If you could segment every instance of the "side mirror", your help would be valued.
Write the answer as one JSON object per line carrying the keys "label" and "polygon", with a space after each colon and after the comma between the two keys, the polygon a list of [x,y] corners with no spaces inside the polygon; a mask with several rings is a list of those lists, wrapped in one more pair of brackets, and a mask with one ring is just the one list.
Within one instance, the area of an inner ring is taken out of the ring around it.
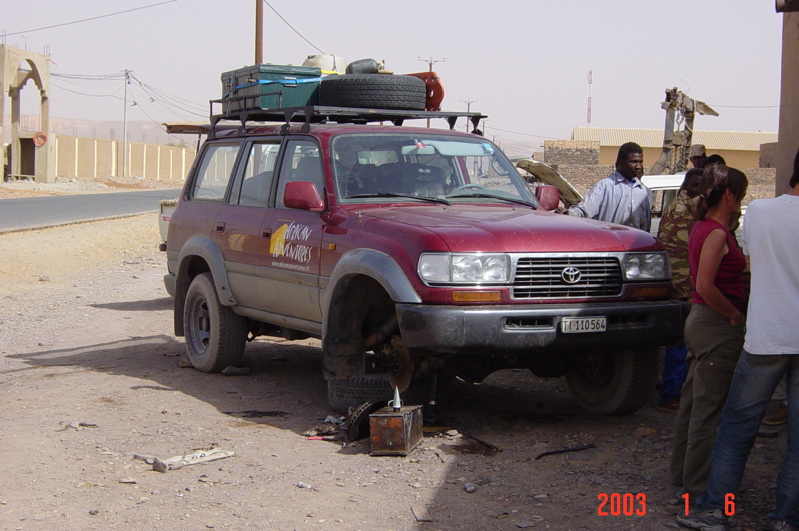
{"label": "side mirror", "polygon": [[549,185],[540,185],[535,188],[535,196],[543,210],[552,211],[558,208],[560,197],[557,187]]}
{"label": "side mirror", "polygon": [[314,212],[320,212],[325,210],[325,203],[319,194],[314,183],[306,181],[295,181],[286,183],[284,194],[283,204],[288,208],[306,210]]}

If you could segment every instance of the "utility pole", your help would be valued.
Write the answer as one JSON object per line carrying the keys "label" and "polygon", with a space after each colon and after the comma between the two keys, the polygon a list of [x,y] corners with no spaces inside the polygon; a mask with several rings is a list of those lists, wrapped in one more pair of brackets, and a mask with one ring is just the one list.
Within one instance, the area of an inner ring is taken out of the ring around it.
{"label": "utility pole", "polygon": [[592,116],[592,91],[593,75],[592,70],[589,69],[587,77],[588,85],[588,92],[587,115],[587,124],[589,128],[591,126]]}
{"label": "utility pole", "polygon": [[[665,100],[660,107],[666,111],[666,118],[664,130],[664,141],[661,155],[647,173],[651,175],[658,175],[666,173],[677,173],[685,170],[686,161],[692,143],[693,127],[695,114],[718,116],[719,114],[705,103],[689,97],[676,87],[665,90]],[[675,122],[683,124],[683,129],[674,130]]]}
{"label": "utility pole", "polygon": [[127,162],[128,148],[127,135],[128,131],[127,126],[127,88],[131,71],[127,69],[124,69],[124,97],[123,106],[124,104],[123,113],[123,150],[122,173],[122,178],[127,177]]}
{"label": "utility pole", "polygon": [[[429,72],[433,72],[433,64],[437,63],[438,62],[445,62],[446,58],[438,59],[433,59],[431,56],[430,58],[425,60],[420,57],[418,57],[419,62],[420,61],[427,62],[429,66]],[[429,118],[426,120],[427,124],[427,128],[430,128],[430,120]]]}
{"label": "utility pole", "polygon": [[259,64],[263,63],[263,0],[255,0],[256,4],[255,39],[255,64]]}
{"label": "utility pole", "polygon": [[[470,105],[478,100],[461,100],[459,101],[463,102],[467,104],[467,113],[470,112]],[[469,121],[467,118],[466,129],[467,134],[469,131]]]}

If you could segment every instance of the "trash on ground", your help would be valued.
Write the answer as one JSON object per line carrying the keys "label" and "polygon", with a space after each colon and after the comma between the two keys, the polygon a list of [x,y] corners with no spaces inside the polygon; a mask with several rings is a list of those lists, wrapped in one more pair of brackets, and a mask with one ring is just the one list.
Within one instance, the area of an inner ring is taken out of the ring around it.
{"label": "trash on ground", "polygon": [[433,520],[428,510],[424,507],[416,507],[412,506],[411,509],[417,522],[432,522]]}
{"label": "trash on ground", "polygon": [[283,417],[289,414],[285,411],[275,410],[266,411],[260,410],[245,410],[238,412],[224,412],[224,414],[241,418],[250,418],[273,417]]}
{"label": "trash on ground", "polygon": [[537,460],[545,456],[564,453],[580,451],[593,448],[596,448],[595,444],[590,444],[579,447],[555,450],[544,452],[536,456],[534,459]]}
{"label": "trash on ground", "polygon": [[205,463],[237,455],[232,451],[225,451],[217,447],[213,447],[208,449],[195,450],[185,454],[171,457],[163,460],[155,456],[151,456],[138,454],[134,454],[134,459],[141,460],[148,464],[152,464],[153,470],[164,473],[169,470],[177,470],[186,466],[201,463]]}
{"label": "trash on ground", "polygon": [[221,374],[225,376],[241,376],[250,374],[250,367],[240,367],[228,366],[222,370]]}
{"label": "trash on ground", "polygon": [[302,435],[307,437],[328,436],[335,435],[339,433],[339,429],[336,425],[329,423],[325,422],[302,433]]}

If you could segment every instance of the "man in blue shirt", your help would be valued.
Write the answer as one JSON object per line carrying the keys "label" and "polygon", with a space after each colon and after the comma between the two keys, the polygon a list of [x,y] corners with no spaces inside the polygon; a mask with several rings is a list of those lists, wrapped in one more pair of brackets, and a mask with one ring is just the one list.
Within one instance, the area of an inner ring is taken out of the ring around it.
{"label": "man in blue shirt", "polygon": [[643,175],[643,149],[637,144],[629,141],[619,148],[616,164],[616,172],[596,183],[580,203],[572,207],[566,212],[570,215],[620,224],[643,230],[648,232],[650,228],[652,197],[651,191],[643,185],[639,178]]}

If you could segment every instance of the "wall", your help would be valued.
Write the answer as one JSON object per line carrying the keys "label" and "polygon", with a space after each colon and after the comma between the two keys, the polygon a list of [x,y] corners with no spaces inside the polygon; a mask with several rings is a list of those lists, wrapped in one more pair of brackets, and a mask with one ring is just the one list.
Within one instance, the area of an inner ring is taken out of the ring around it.
{"label": "wall", "polygon": [[544,161],[549,164],[595,165],[599,163],[600,143],[597,141],[553,140],[549,140],[544,142]]}
{"label": "wall", "polygon": [[[119,141],[61,135],[53,135],[55,148],[55,177],[74,179],[90,179],[123,176],[122,166],[123,162],[123,143]],[[196,149],[142,143],[128,142],[127,167],[126,176],[152,180],[183,180],[187,174],[196,154]]]}
{"label": "wall", "polygon": [[762,144],[761,145],[759,164],[759,168],[776,168],[777,164],[778,142]]}
{"label": "wall", "polygon": [[[722,150],[707,149],[707,155],[718,154],[724,158],[728,166],[739,168],[747,168],[758,167],[760,162],[760,151]],[[617,157],[619,146],[602,146],[600,150],[599,165],[614,165]],[[644,154],[644,164],[645,168],[650,168],[658,159],[662,152],[662,148],[643,148]],[[690,169],[690,162],[688,166]]]}

